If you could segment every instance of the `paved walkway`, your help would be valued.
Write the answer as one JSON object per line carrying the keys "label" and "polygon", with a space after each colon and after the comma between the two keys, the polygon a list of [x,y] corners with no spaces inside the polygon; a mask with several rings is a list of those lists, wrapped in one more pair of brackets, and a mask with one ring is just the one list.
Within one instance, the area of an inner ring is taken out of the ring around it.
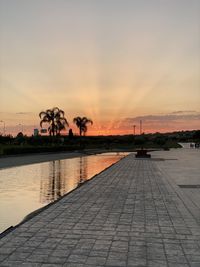
{"label": "paved walkway", "polygon": [[171,181],[167,174],[159,169],[159,162],[155,160],[135,160],[134,155],[130,155],[114,165],[39,214],[20,226],[0,240],[0,266],[52,266],[87,267],[101,266],[114,267],[121,266],[176,267],[200,267],[200,235],[199,212],[198,207],[194,207],[173,181]]}
{"label": "paved walkway", "polygon": [[[163,172],[169,176],[173,182],[181,188],[182,193],[189,197],[192,202],[196,206],[200,209],[200,149],[192,149],[188,148],[184,149],[172,149],[169,151],[153,151],[153,157],[160,158],[164,158],[164,161],[157,161],[157,165]],[[186,144],[185,147],[190,146]],[[200,219],[200,215],[198,215],[199,220]]]}

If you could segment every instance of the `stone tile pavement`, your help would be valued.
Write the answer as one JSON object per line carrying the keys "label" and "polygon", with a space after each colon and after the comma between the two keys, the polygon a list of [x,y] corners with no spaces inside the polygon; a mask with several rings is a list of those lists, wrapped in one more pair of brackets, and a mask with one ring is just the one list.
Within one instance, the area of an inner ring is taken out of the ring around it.
{"label": "stone tile pavement", "polygon": [[[8,234],[0,240],[0,267],[13,266],[34,266],[50,267],[57,266],[80,267],[87,266],[126,267],[140,266],[157,267],[200,267],[200,235],[199,212],[181,193],[180,189],[169,178],[166,172],[161,171],[158,161],[150,160],[136,160],[133,155],[129,155],[94,178],[69,194]],[[190,208],[194,208],[196,212],[190,212]]]}

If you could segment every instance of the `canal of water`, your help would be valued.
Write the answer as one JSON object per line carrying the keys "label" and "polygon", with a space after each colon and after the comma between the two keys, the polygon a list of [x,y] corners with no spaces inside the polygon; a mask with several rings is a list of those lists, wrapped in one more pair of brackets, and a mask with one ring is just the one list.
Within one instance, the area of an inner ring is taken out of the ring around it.
{"label": "canal of water", "polygon": [[59,160],[10,168],[0,170],[0,233],[9,227],[18,224],[28,214],[58,199],[75,188],[80,184],[87,180],[127,155],[127,153],[107,153],[81,157],[71,159]]}

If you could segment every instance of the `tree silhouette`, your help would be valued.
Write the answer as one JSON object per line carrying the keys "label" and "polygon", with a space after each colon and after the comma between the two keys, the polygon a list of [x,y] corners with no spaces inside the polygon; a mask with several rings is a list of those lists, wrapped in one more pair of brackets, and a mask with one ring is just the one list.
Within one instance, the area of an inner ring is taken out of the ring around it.
{"label": "tree silhouette", "polygon": [[57,107],[55,107],[51,109],[48,109],[39,113],[39,116],[41,120],[40,123],[41,128],[44,122],[49,124],[48,130],[50,135],[54,135],[53,136],[61,134],[59,133],[67,127],[65,126],[69,126],[69,125],[65,117],[63,116],[65,115],[63,110],[62,110]]}
{"label": "tree silhouette", "polygon": [[93,122],[92,120],[87,118],[88,117],[75,117],[73,120],[73,121],[76,125],[79,130],[79,133],[81,137],[83,132],[85,136],[86,133],[88,128],[87,125],[90,124],[91,124],[92,126]]}

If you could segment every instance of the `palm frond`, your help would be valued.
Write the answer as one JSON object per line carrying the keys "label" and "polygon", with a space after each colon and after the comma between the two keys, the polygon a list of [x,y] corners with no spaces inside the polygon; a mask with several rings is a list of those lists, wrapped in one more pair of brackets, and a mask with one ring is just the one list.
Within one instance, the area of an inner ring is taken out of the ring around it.
{"label": "palm frond", "polygon": [[58,107],[55,107],[51,109],[48,109],[39,113],[39,116],[41,120],[40,123],[41,128],[44,122],[49,124],[48,130],[50,135],[52,134],[54,135],[58,133],[62,130],[65,129],[66,126],[69,126],[69,124],[67,120],[64,116],[64,111],[59,109]]}

